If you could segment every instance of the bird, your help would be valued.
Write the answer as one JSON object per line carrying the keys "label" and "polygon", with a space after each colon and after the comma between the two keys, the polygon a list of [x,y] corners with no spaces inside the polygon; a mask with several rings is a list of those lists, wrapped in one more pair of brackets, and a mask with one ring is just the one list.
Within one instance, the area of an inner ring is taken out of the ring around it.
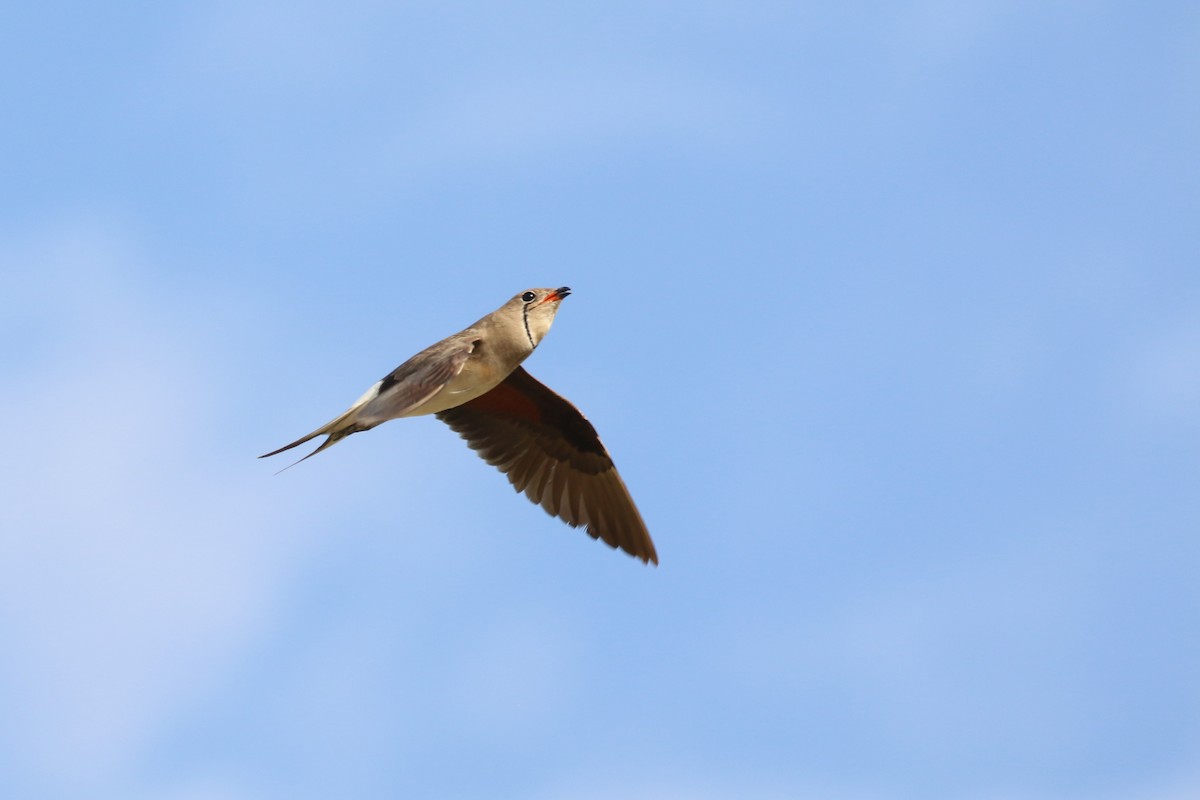
{"label": "bird", "polygon": [[522,366],[547,334],[564,299],[572,293],[569,287],[527,289],[468,327],[419,352],[371,386],[349,409],[318,429],[259,458],[275,456],[323,435],[327,438],[293,467],[353,434],[369,430],[389,420],[433,414],[463,438],[471,449],[507,476],[513,487],[551,515],[648,564],[658,564],[656,549],[632,497],[592,424],[568,401],[531,376]]}

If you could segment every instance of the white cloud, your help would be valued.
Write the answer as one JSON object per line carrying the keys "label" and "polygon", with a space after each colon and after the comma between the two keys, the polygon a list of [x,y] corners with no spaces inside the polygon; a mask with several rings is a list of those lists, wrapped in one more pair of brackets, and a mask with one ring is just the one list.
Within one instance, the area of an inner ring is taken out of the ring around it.
{"label": "white cloud", "polygon": [[1009,18],[1022,11],[1021,5],[1005,0],[921,0],[896,7],[898,15],[893,32],[894,43],[908,59],[916,63],[940,65],[969,55],[987,35],[996,30]]}
{"label": "white cloud", "polygon": [[237,787],[231,782],[224,782],[209,779],[190,783],[182,787],[164,790],[160,789],[144,795],[147,800],[260,800],[264,795],[246,793],[244,789]]}
{"label": "white cloud", "polygon": [[677,153],[752,142],[764,130],[771,113],[766,104],[734,86],[654,72],[641,73],[624,70],[594,70],[586,75],[493,78],[476,85],[446,92],[448,100],[421,113],[407,114],[398,121],[395,134],[372,159],[369,169],[419,175],[431,170],[471,168],[483,163],[536,157],[583,148],[612,146],[635,140],[669,142]]}
{"label": "white cloud", "polygon": [[332,90],[349,75],[364,69],[364,38],[369,34],[371,13],[379,8],[377,3],[274,2],[224,2],[208,3],[190,8],[179,25],[177,39],[171,42],[167,55],[179,65],[206,78],[217,78],[225,89],[236,93],[291,92],[308,94],[316,90]]}
{"label": "white cloud", "polygon": [[544,798],[558,800],[604,800],[617,797],[627,800],[885,800],[886,795],[855,791],[840,787],[792,782],[774,782],[767,776],[748,778],[742,775],[736,782],[714,775],[697,775],[697,770],[689,770],[687,775],[680,774],[651,777],[628,777],[618,782],[589,775],[575,775],[557,782],[539,795]]}
{"label": "white cloud", "polygon": [[1200,796],[1200,754],[1193,754],[1190,768],[1169,776],[1157,776],[1152,780],[1130,791],[1111,793],[1112,800],[1192,800]]}
{"label": "white cloud", "polygon": [[0,411],[10,423],[0,480],[6,493],[0,514],[0,637],[6,644],[3,691],[23,770],[64,788],[99,787],[121,775],[178,708],[194,701],[268,617],[289,549],[304,547],[304,537],[284,537],[268,523],[265,502],[212,461],[218,383],[211,356],[184,337],[174,309],[158,307],[158,299],[133,284],[151,274],[127,239],[103,224],[64,225],[19,243],[0,244],[0,271],[27,290],[6,296],[32,333],[31,355],[6,376]]}
{"label": "white cloud", "polygon": [[1132,407],[1144,419],[1159,423],[1184,424],[1194,431],[1200,430],[1200,325],[1194,313],[1183,318],[1161,323],[1158,330],[1142,341],[1129,355],[1125,396]]}

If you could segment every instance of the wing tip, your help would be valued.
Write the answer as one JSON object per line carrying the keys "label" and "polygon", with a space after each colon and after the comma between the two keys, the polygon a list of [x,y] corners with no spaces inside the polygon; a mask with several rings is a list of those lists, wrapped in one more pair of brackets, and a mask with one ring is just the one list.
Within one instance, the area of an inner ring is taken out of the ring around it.
{"label": "wing tip", "polygon": [[655,549],[652,543],[647,540],[645,548],[632,549],[621,545],[616,545],[615,548],[620,550],[646,565],[655,567],[659,566],[659,560]]}

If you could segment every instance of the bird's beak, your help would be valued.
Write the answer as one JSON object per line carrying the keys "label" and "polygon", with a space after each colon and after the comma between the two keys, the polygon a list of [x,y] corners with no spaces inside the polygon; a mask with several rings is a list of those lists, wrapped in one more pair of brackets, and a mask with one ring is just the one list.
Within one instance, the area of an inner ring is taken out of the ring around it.
{"label": "bird's beak", "polygon": [[571,294],[571,291],[569,287],[564,286],[554,290],[546,296],[542,302],[560,301]]}

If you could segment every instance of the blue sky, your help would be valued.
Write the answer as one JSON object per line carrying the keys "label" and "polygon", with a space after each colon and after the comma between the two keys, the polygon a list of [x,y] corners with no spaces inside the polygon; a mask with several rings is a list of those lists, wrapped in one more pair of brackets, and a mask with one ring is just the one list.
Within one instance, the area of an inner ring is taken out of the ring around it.
{"label": "blue sky", "polygon": [[[476,4],[359,2],[25,3],[0,25],[0,411],[8,421],[0,499],[0,797],[220,800],[350,797],[767,800],[1020,799],[1179,800],[1200,796],[1200,19],[1194,3],[1040,2]],[[652,530],[663,565],[649,569],[544,515],[433,418],[392,422],[284,473],[254,458],[326,422],[394,366],[530,286],[566,285],[575,291],[527,368],[583,409],[603,435]]]}

